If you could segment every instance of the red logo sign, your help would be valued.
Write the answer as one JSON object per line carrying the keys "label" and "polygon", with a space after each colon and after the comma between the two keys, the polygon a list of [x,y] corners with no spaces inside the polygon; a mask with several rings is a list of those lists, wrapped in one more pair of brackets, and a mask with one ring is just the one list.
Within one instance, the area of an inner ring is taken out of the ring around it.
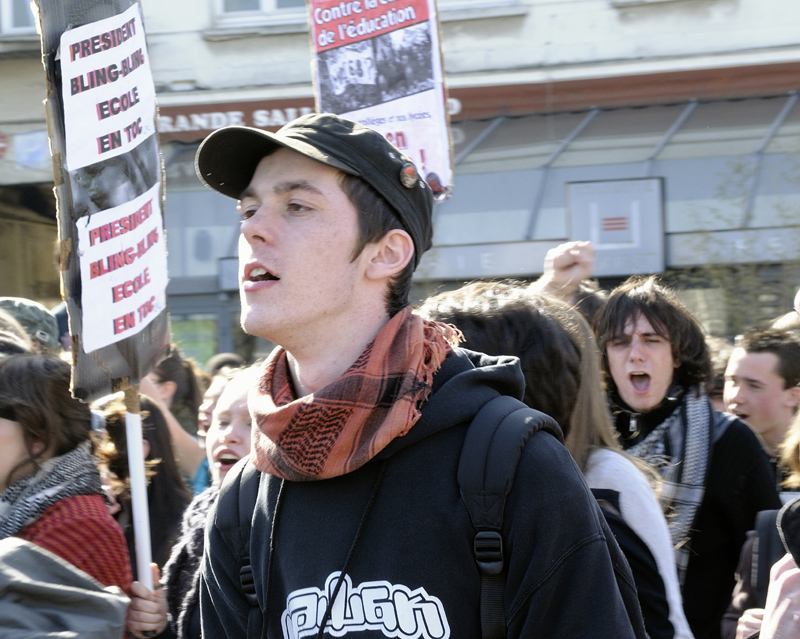
{"label": "red logo sign", "polygon": [[0,159],[4,156],[8,148],[8,141],[5,135],[0,131]]}
{"label": "red logo sign", "polygon": [[607,217],[602,219],[602,224],[601,231],[623,231],[628,230],[628,217]]}

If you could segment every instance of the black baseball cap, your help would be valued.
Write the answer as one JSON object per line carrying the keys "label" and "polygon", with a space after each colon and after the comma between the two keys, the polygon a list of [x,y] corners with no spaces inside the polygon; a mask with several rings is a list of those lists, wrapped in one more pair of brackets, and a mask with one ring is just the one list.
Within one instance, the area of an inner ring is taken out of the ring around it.
{"label": "black baseball cap", "polygon": [[419,262],[421,255],[430,248],[432,240],[432,212],[434,199],[431,189],[419,174],[413,162],[375,130],[333,114],[308,114],[294,120],[275,133],[245,126],[228,126],[211,133],[201,144],[196,155],[196,172],[203,183],[225,195],[238,200],[248,186],[260,160],[282,146],[348,174],[360,177],[373,187],[393,208],[415,245],[415,267]]}

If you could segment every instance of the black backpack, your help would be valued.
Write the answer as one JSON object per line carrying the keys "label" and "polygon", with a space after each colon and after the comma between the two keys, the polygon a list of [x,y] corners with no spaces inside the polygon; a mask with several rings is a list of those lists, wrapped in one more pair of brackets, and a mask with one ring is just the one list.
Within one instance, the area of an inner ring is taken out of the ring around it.
{"label": "black backpack", "polygon": [[[481,578],[481,627],[483,639],[504,639],[506,635],[504,607],[505,560],[501,533],[506,499],[512,487],[518,463],[528,438],[539,430],[546,431],[563,443],[563,435],[557,423],[550,417],[509,396],[498,396],[484,405],[471,422],[461,453],[457,475],[460,491],[476,533],[474,539],[474,555]],[[220,529],[225,529],[233,547],[248,549],[252,516],[258,493],[261,474],[249,462],[241,473],[222,488],[217,507]],[[600,518],[608,544],[619,588],[636,636],[641,639],[647,639],[636,594],[627,563],[604,519]],[[240,559],[240,581],[251,608],[248,620],[247,639],[261,639],[262,618],[256,597],[252,569],[247,552]],[[235,507],[230,494],[238,494]]]}
{"label": "black backpack", "polygon": [[753,550],[751,577],[751,583],[756,600],[756,607],[764,608],[766,604],[767,594],[772,566],[783,557],[786,552],[777,527],[777,520],[779,509],[759,511],[756,517],[756,528],[757,535],[754,543]]}

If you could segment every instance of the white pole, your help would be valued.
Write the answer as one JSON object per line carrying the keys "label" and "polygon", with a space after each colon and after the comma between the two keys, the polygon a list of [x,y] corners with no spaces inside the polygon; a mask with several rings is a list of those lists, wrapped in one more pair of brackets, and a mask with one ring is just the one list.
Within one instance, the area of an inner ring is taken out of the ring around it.
{"label": "white pole", "polygon": [[152,555],[150,537],[150,527],[144,459],[143,438],[139,408],[138,385],[125,390],[127,444],[129,472],[136,555],[137,580],[152,591],[153,587],[150,565]]}

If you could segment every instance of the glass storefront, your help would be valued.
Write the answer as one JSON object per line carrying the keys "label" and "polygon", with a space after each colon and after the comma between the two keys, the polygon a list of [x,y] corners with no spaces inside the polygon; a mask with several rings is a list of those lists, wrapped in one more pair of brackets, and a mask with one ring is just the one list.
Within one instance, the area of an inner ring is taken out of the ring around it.
{"label": "glass storefront", "polygon": [[[420,297],[433,290],[480,277],[535,278],[548,249],[568,239],[588,239],[586,228],[571,228],[569,185],[659,178],[663,186],[662,205],[641,210],[641,223],[646,231],[659,214],[663,223],[664,263],[667,274],[696,273],[712,264],[721,273],[752,271],[753,277],[775,293],[775,303],[763,299],[768,310],[781,308],[785,289],[797,288],[797,262],[800,257],[800,105],[794,94],[765,98],[675,104],[454,122],[452,126],[456,173],[454,195],[434,211],[434,247],[424,258],[416,275],[414,291]],[[167,177],[166,220],[170,278],[170,307],[177,316],[206,303],[220,321],[222,311],[237,315],[236,293],[222,291],[219,282],[219,260],[236,256],[238,218],[233,201],[203,187],[194,175],[194,145],[172,143],[163,148]],[[698,309],[708,306],[707,323],[716,332],[734,330],[738,324],[719,298],[719,286],[734,285],[737,280],[713,279],[704,271],[694,279],[683,277],[689,303]],[[234,330],[217,328],[214,349],[233,350]]]}

